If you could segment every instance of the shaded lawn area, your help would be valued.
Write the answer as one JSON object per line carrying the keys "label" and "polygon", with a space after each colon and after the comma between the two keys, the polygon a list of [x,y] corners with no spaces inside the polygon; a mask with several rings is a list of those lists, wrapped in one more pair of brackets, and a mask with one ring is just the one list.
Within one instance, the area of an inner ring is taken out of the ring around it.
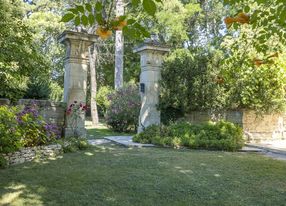
{"label": "shaded lawn area", "polygon": [[87,138],[90,139],[101,139],[107,136],[131,136],[135,134],[136,133],[123,133],[115,132],[108,128],[107,127],[104,123],[99,123],[101,124],[97,127],[93,128],[87,128]]}
{"label": "shaded lawn area", "polygon": [[74,153],[64,154],[62,158],[36,163],[27,163],[9,168],[5,170],[0,170],[0,205],[47,205],[58,206],[67,205],[71,206],[82,205],[133,205],[163,205],[199,205],[248,205],[286,205],[286,163],[256,154],[187,150],[179,150],[159,148],[144,148],[140,149],[134,148],[130,149],[111,144],[103,146],[93,147],[85,151]]}

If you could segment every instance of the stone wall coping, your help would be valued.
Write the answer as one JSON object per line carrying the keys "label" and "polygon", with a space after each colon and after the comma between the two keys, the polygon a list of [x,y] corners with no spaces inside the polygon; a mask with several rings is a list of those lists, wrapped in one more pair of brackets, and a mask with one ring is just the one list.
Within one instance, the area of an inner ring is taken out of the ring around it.
{"label": "stone wall coping", "polygon": [[42,100],[26,99],[19,99],[18,101],[18,105],[26,105],[32,103],[30,102],[35,102],[38,106],[43,107],[47,106],[54,107],[61,107],[65,108],[66,107],[66,103],[62,102],[55,102],[48,100]]}
{"label": "stone wall coping", "polygon": [[148,43],[144,43],[140,45],[139,45],[133,49],[133,53],[138,53],[149,50],[149,51],[153,51],[162,53],[166,53],[170,52],[170,48],[168,46],[156,44]]}
{"label": "stone wall coping", "polygon": [[0,105],[10,105],[10,100],[6,98],[0,98]]}
{"label": "stone wall coping", "polygon": [[98,38],[98,36],[93,34],[83,33],[84,32],[79,32],[67,30],[65,31],[61,34],[57,38],[60,43],[63,43],[69,39],[74,40],[78,40],[90,42],[96,42]]}

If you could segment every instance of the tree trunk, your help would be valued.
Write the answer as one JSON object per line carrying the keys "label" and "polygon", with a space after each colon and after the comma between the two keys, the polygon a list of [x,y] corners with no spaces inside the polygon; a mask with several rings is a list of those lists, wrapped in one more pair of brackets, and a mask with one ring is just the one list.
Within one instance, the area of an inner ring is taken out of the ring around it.
{"label": "tree trunk", "polygon": [[90,71],[90,78],[91,97],[90,101],[91,107],[91,111],[92,125],[94,126],[98,125],[99,122],[98,113],[96,99],[97,90],[96,73],[95,63],[96,59],[96,51],[95,44],[93,44],[89,49],[89,53]]}
{"label": "tree trunk", "polygon": [[[117,30],[115,36],[115,78],[114,82],[115,86],[115,89],[121,88],[123,85],[123,64],[124,44],[124,40],[123,35],[121,30]],[[124,13],[123,0],[116,0],[116,16],[120,16],[124,15]]]}

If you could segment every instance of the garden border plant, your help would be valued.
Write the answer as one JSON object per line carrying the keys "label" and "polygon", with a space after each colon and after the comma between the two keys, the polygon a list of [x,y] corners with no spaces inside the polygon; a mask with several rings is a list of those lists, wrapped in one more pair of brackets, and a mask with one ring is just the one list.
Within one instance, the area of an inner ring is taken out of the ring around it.
{"label": "garden border plant", "polygon": [[7,163],[4,159],[3,154],[14,152],[19,150],[25,147],[30,147],[46,145],[54,142],[60,138],[60,132],[59,128],[55,125],[51,123],[46,122],[43,117],[39,114],[38,109],[37,103],[33,101],[23,107],[19,106],[9,106],[5,105],[0,107],[0,166],[5,167]]}
{"label": "garden border plant", "polygon": [[199,124],[191,124],[187,122],[180,122],[171,124],[168,126],[160,125],[152,125],[147,128],[141,133],[138,134],[133,137],[133,141],[141,143],[145,143],[158,145],[165,146],[171,146],[176,148],[185,147],[195,149],[221,150],[228,151],[236,151],[242,148],[244,144],[243,135],[242,129],[232,123],[224,121],[220,121],[216,122],[211,122]]}

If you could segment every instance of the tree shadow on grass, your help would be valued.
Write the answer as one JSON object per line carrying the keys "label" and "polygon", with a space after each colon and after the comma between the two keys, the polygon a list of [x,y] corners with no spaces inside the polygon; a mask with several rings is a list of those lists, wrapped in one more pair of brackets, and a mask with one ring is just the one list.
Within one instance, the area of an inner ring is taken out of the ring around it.
{"label": "tree shadow on grass", "polygon": [[94,180],[97,173],[98,166],[94,159],[100,154],[104,155],[110,152],[116,154],[116,145],[111,144],[92,147],[87,150],[73,153],[69,153],[61,155],[55,158],[51,158],[44,160],[37,160],[33,162],[24,163],[19,165],[15,165],[3,170],[0,170],[0,205],[6,206],[19,205],[98,205],[97,203],[105,202],[112,198],[103,196],[98,194],[94,191],[85,191],[93,181],[96,188],[100,186]]}
{"label": "tree shadow on grass", "polygon": [[160,148],[127,148],[112,144],[107,144],[90,148],[84,151],[65,154],[61,157],[33,163],[27,163],[11,167],[5,170],[0,170],[0,205],[54,205],[125,205],[172,205],[283,205],[285,201],[286,187],[286,166],[284,162],[274,161],[268,158],[254,154],[227,153],[223,152],[179,150]]}
{"label": "tree shadow on grass", "polygon": [[131,136],[135,134],[136,133],[125,133],[115,132],[107,128],[89,128],[91,129],[87,129],[87,135],[88,139],[101,139],[107,136]]}

